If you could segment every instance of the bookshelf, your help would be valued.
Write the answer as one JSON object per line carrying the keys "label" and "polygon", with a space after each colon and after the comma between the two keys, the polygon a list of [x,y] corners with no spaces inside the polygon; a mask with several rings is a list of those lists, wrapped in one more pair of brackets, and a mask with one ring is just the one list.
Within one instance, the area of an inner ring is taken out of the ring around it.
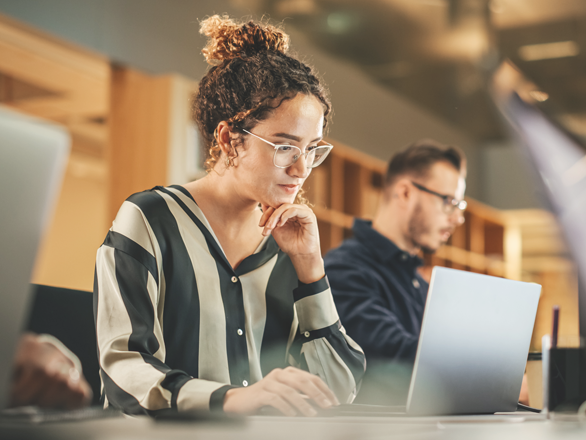
{"label": "bookshelf", "polygon": [[[387,164],[383,161],[372,157],[337,142],[333,141],[335,147],[322,165],[312,171],[304,186],[308,200],[313,204],[313,208],[319,221],[323,253],[339,245],[344,238],[351,236],[351,228],[354,217],[372,219],[376,211],[382,191]],[[455,231],[449,242],[433,255],[425,255],[426,268],[423,272],[427,274],[427,267],[438,265],[499,276],[506,276],[519,279],[507,253],[511,245],[506,243],[507,238],[505,217],[497,210],[467,197],[468,209],[465,213],[466,223]]]}

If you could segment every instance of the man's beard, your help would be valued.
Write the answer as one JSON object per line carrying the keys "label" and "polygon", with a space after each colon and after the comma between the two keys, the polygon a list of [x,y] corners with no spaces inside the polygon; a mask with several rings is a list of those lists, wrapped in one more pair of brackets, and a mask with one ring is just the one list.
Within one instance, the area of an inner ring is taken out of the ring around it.
{"label": "man's beard", "polygon": [[436,252],[438,248],[431,248],[421,243],[421,237],[426,234],[430,233],[430,226],[427,224],[425,214],[424,216],[423,210],[420,204],[417,204],[409,221],[408,229],[409,233],[409,237],[414,245],[415,246],[421,249],[423,253],[428,254],[432,254]]}

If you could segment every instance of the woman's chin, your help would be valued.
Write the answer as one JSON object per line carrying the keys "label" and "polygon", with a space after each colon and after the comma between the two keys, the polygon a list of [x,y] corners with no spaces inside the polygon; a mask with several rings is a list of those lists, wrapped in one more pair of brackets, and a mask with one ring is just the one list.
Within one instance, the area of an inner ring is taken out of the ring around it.
{"label": "woman's chin", "polygon": [[275,209],[279,207],[284,204],[293,204],[295,201],[296,193],[295,195],[289,196],[272,197],[267,199],[266,202],[262,202],[260,203],[274,208],[276,208]]}

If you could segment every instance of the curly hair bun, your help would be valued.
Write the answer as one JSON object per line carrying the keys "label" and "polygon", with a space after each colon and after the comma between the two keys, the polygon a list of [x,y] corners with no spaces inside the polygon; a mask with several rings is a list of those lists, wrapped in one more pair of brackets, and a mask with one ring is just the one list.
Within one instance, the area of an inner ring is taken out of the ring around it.
{"label": "curly hair bun", "polygon": [[279,29],[271,25],[265,24],[260,24],[250,21],[239,25],[227,16],[214,15],[201,22],[200,33],[208,37],[208,43],[202,51],[208,63],[212,65],[217,65],[226,60],[270,50],[286,53],[289,47],[289,36]]}

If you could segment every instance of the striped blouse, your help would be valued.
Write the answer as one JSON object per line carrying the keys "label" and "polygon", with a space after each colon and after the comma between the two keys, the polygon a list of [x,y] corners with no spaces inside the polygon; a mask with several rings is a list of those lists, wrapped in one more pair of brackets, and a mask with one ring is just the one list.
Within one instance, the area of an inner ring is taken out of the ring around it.
{"label": "striped blouse", "polygon": [[236,269],[232,268],[207,220],[186,189],[180,186],[160,187],[133,195],[124,202],[97,255],[94,288],[94,308],[102,383],[106,404],[134,414],[153,414],[161,410],[221,410],[226,391],[235,386],[247,386],[260,380],[273,369],[293,365],[320,376],[334,392],[342,403],[352,401],[365,369],[363,350],[346,334],[339,320],[326,277],[310,285],[301,283],[288,256],[279,249],[272,236],[266,237],[253,254],[244,259]]}

